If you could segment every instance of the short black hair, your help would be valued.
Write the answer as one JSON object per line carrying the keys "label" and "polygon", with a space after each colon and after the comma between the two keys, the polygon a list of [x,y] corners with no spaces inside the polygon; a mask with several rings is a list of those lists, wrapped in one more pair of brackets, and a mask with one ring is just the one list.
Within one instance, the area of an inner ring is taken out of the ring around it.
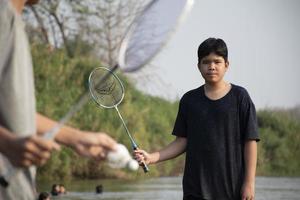
{"label": "short black hair", "polygon": [[39,195],[38,200],[44,200],[48,198],[49,196],[50,198],[50,194],[46,192],[41,192]]}
{"label": "short black hair", "polygon": [[57,190],[56,192],[56,187],[60,185],[56,184],[53,184],[52,187],[52,188],[51,192],[52,196],[57,196],[59,194]]}
{"label": "short black hair", "polygon": [[211,53],[214,53],[224,58],[225,62],[229,61],[228,60],[228,51],[226,43],[221,39],[217,38],[208,38],[199,45],[198,50],[198,63],[200,63],[203,57],[207,56]]}

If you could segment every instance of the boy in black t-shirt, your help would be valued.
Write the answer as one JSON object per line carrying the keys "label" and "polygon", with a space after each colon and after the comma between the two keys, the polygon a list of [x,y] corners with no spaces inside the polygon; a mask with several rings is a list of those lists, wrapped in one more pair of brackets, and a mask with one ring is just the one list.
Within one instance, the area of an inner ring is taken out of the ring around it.
{"label": "boy in black t-shirt", "polygon": [[227,46],[222,39],[210,38],[201,43],[198,49],[198,67],[201,74],[205,81],[205,84],[196,89],[190,91],[185,94],[180,101],[179,109],[172,135],[176,135],[176,139],[166,147],[158,152],[148,153],[143,150],[136,150],[133,155],[140,163],[153,164],[173,158],[185,152],[186,152],[186,158],[183,181],[183,200],[198,200],[202,199],[215,200],[253,200],[255,193],[255,177],[257,157],[257,141],[259,141],[255,107],[250,97],[245,89],[239,86],[224,81],[223,78],[229,66]]}

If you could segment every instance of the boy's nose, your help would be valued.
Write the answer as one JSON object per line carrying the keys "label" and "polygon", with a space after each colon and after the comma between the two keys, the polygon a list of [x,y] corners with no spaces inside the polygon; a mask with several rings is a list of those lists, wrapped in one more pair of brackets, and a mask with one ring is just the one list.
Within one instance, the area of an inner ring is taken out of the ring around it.
{"label": "boy's nose", "polygon": [[215,71],[215,67],[214,63],[210,63],[208,69],[213,71],[214,69]]}

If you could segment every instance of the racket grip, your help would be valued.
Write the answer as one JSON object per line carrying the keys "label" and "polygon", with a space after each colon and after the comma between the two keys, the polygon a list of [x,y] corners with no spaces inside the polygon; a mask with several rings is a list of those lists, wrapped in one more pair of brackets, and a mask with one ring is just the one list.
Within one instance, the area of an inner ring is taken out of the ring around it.
{"label": "racket grip", "polygon": [[[149,171],[149,167],[143,162],[139,165],[142,166],[144,173],[150,172]],[[133,150],[137,150],[138,148],[136,144],[133,145]]]}
{"label": "racket grip", "polygon": [[147,165],[143,162],[142,161],[141,165],[143,169],[144,173],[145,173],[149,172],[149,169]]}

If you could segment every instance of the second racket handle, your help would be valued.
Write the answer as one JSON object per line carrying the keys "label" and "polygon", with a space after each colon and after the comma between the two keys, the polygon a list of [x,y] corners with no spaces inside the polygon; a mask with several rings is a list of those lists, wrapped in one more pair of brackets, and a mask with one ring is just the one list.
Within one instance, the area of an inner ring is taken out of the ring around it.
{"label": "second racket handle", "polygon": [[[147,166],[148,165],[143,162],[139,165],[142,166],[144,173],[150,172],[149,171],[149,167]],[[133,146],[133,150],[137,150],[138,148],[135,146]]]}

